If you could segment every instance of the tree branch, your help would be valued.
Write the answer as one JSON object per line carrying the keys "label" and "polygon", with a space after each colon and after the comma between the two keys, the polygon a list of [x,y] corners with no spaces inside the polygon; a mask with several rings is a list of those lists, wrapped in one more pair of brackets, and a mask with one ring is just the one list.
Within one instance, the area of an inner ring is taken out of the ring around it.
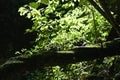
{"label": "tree branch", "polygon": [[19,73],[27,71],[29,71],[41,68],[48,66],[55,66],[57,65],[64,66],[68,64],[74,63],[87,60],[92,60],[98,58],[100,58],[108,56],[119,55],[120,50],[119,49],[107,48],[76,48],[70,51],[57,51],[43,52],[44,54],[28,55],[24,55],[13,57],[8,60],[3,64],[0,67],[0,78],[1,78],[0,80],[5,80],[2,78],[6,78],[5,77],[10,75],[10,74],[14,76],[15,73]]}
{"label": "tree branch", "polygon": [[106,15],[106,17],[107,15],[109,19],[111,24],[116,31],[119,36],[120,34],[120,30],[119,25],[116,21],[112,14],[111,14],[109,9],[106,5],[106,2],[103,0],[99,0],[100,4],[104,11]]}
{"label": "tree branch", "polygon": [[[103,3],[104,0],[99,0],[100,2],[101,7],[94,0],[88,0],[94,6],[95,9],[98,10],[101,13],[101,15],[103,15],[106,19],[112,26],[115,29],[118,35],[120,35],[120,29],[119,29],[119,25],[115,22],[115,20],[108,9],[106,8],[105,3]],[[102,7],[102,8],[101,8]]]}
{"label": "tree branch", "polygon": [[97,11],[101,13],[100,14],[104,16],[108,21],[109,22],[111,23],[108,17],[105,13],[103,9],[93,0],[88,0],[93,6],[96,10],[99,10]]}

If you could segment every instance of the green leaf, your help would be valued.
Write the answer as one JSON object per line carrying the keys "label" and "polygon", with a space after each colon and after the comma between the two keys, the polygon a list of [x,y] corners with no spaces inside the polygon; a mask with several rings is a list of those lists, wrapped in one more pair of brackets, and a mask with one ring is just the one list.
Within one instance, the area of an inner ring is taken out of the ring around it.
{"label": "green leaf", "polygon": [[35,2],[30,2],[29,5],[34,8],[38,8],[40,4]]}
{"label": "green leaf", "polygon": [[39,3],[44,3],[42,4],[48,5],[49,4],[49,0],[38,0]]}

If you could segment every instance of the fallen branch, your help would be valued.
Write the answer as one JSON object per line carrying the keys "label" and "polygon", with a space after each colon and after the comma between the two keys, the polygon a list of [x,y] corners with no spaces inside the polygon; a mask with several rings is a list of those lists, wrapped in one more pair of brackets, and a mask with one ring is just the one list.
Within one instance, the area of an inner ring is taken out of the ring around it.
{"label": "fallen branch", "polygon": [[91,60],[104,57],[110,56],[119,55],[120,50],[119,49],[111,48],[76,48],[70,51],[57,51],[43,52],[44,54],[28,55],[24,55],[13,57],[8,60],[3,64],[0,67],[0,75],[1,79],[0,80],[4,80],[1,78],[4,77],[8,75],[9,76],[10,74],[14,74],[15,72],[19,73],[27,71],[29,71],[41,68],[48,66],[57,66],[55,65],[63,66],[69,64],[78,62],[87,60]]}

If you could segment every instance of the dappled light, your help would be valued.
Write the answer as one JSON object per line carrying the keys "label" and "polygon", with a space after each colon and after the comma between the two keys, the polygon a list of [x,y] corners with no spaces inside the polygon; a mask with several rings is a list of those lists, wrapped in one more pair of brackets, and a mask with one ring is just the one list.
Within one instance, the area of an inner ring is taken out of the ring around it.
{"label": "dappled light", "polygon": [[[0,22],[1,24],[0,31],[1,29],[0,36],[2,39],[0,40],[1,46],[0,44],[1,49],[0,60],[0,80],[58,80],[119,80],[120,76],[120,56],[119,58],[120,52],[120,13],[120,0],[62,0],[34,0],[30,1],[25,0],[17,1],[13,0],[8,2],[6,1],[0,1],[3,4],[7,5],[0,14]],[[12,7],[7,3],[13,4]],[[9,6],[10,8],[9,12],[8,11]]]}

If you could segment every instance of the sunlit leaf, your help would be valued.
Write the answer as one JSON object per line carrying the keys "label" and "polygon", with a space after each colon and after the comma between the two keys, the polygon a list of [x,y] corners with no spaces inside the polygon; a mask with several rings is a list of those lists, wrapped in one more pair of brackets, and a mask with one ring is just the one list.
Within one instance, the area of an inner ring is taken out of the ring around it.
{"label": "sunlit leaf", "polygon": [[35,2],[30,2],[29,5],[34,8],[38,8],[40,4]]}

